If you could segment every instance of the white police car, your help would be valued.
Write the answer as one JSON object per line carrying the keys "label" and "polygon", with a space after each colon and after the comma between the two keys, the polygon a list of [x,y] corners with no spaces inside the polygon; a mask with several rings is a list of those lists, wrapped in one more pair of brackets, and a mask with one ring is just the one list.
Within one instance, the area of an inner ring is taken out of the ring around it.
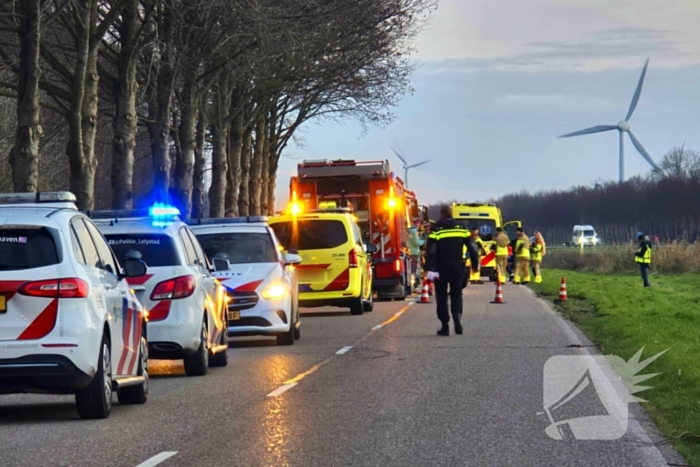
{"label": "white police car", "polygon": [[228,361],[228,335],[226,331],[226,306],[224,289],[213,276],[211,268],[203,251],[187,225],[179,220],[177,208],[157,205],[147,210],[96,211],[88,213],[102,232],[119,259],[132,258],[142,258],[149,266],[146,276],[129,280],[129,284],[148,311],[149,353],[152,359],[183,359],[186,374],[192,376],[206,375],[209,366],[218,367],[226,366]]}
{"label": "white police car", "polygon": [[226,287],[228,295],[228,330],[230,335],[267,335],[276,336],[278,345],[292,345],[300,336],[300,326],[297,285],[293,266],[301,262],[301,258],[293,252],[283,254],[273,231],[267,224],[267,217],[252,216],[247,218],[203,219],[187,221],[211,261],[215,263],[216,269],[215,275]]}
{"label": "white police car", "polygon": [[124,260],[124,271],[103,237],[90,219],[76,210],[74,194],[68,192],[0,194],[0,394],[29,393],[74,394],[79,415],[84,418],[105,418],[111,413],[112,391],[116,389],[121,404],[145,404],[148,394],[148,361],[145,312],[130,291],[126,279],[142,277],[146,272],[146,264],[136,259]]}

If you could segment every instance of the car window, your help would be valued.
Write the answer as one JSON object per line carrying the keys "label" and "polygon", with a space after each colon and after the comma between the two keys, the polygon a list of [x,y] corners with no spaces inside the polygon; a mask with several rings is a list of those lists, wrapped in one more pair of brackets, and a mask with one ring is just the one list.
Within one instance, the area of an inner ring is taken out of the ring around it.
{"label": "car window", "polygon": [[359,245],[362,245],[362,238],[359,229],[359,227],[354,222],[350,225],[352,225],[352,227],[355,239],[355,243]]}
{"label": "car window", "polygon": [[48,228],[38,226],[34,228],[12,228],[0,230],[0,270],[21,270],[44,267],[60,263],[54,238]]}
{"label": "car window", "polygon": [[336,220],[310,219],[293,222],[289,221],[270,224],[272,228],[285,249],[307,250],[318,249],[330,249],[338,247],[348,242],[348,234],[342,221]]}
{"label": "car window", "polygon": [[181,264],[175,244],[175,240],[169,236],[164,234],[134,233],[129,234],[106,234],[107,241],[118,259],[123,261],[126,258],[129,251],[136,251],[141,253],[143,261],[150,267],[176,266]]}
{"label": "car window", "polygon": [[227,233],[203,234],[196,237],[209,258],[219,257],[228,259],[231,264],[258,263],[267,263],[276,262],[279,260],[272,237],[267,233],[225,232]]}
{"label": "car window", "polygon": [[117,275],[119,272],[118,266],[114,259],[112,252],[105,239],[95,225],[88,221],[84,220],[89,232],[92,237],[101,261],[102,269]]}
{"label": "car window", "polygon": [[193,246],[191,241],[188,236],[184,227],[180,229],[178,234],[184,250],[185,252],[187,263],[189,265],[195,265],[197,257]]}
{"label": "car window", "polygon": [[205,267],[208,267],[208,262],[207,258],[205,254],[202,250],[202,248],[195,235],[188,229],[184,229],[187,235],[190,239],[194,248],[199,264]]}
{"label": "car window", "polygon": [[80,243],[81,248],[84,255],[86,266],[95,267],[99,268],[101,265],[98,253],[94,243],[84,222],[79,217],[70,222]]}
{"label": "car window", "polygon": [[73,251],[76,261],[82,264],[87,264],[83,253],[78,239],[73,228],[70,228],[70,239]]}

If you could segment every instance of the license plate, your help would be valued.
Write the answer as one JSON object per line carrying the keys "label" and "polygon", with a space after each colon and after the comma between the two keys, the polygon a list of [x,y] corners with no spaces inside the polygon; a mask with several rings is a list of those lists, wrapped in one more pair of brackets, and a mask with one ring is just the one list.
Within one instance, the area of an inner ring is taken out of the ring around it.
{"label": "license plate", "polygon": [[0,313],[4,313],[7,311],[6,300],[6,296],[4,295],[0,295]]}
{"label": "license plate", "polygon": [[228,311],[228,320],[231,321],[240,320],[240,311]]}

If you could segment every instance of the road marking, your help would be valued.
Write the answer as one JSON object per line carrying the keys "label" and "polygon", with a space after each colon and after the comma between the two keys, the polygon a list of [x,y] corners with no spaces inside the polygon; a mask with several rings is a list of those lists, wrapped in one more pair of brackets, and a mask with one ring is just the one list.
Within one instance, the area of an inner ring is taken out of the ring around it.
{"label": "road marking", "polygon": [[345,346],[336,352],[336,355],[342,355],[346,353],[351,349],[352,349],[352,346]]}
{"label": "road marking", "polygon": [[153,467],[174,456],[177,454],[177,451],[164,451],[140,464],[136,467]]}
{"label": "road marking", "polygon": [[377,330],[383,327],[384,325],[382,324],[380,324],[372,328],[372,330]]}
{"label": "road marking", "polygon": [[293,383],[286,383],[267,395],[267,397],[277,397],[279,396],[288,390],[294,387],[297,383],[295,382]]}

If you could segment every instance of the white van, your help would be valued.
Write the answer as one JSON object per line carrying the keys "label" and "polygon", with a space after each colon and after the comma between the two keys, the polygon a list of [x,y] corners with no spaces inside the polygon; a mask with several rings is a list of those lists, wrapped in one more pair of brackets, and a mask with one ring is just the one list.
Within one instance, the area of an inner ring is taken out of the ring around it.
{"label": "white van", "polygon": [[573,228],[572,242],[571,245],[576,246],[595,246],[600,244],[600,240],[597,233],[592,225],[575,225]]}

